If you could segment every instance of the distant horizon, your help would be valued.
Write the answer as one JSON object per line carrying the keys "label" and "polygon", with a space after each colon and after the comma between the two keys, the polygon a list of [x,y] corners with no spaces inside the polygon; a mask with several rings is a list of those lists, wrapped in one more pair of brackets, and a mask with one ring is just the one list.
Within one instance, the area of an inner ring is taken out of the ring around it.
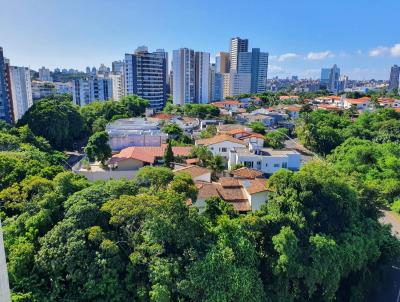
{"label": "distant horizon", "polygon": [[[319,79],[321,68],[338,64],[342,75],[348,75],[350,80],[388,80],[391,66],[400,64],[400,40],[395,26],[387,26],[392,21],[396,20],[400,7],[400,2],[385,0],[362,5],[352,2],[321,3],[315,0],[310,0],[305,3],[279,3],[255,0],[251,4],[220,1],[204,0],[201,5],[193,0],[182,1],[172,0],[167,3],[158,0],[148,3],[124,0],[117,2],[88,0],[83,2],[76,0],[66,2],[58,0],[26,0],[10,1],[0,0],[0,45],[4,50],[4,54],[14,66],[24,66],[36,70],[43,66],[52,70],[59,68],[85,70],[86,66],[97,67],[102,63],[110,67],[112,61],[122,60],[125,53],[131,53],[139,46],[146,45],[150,52],[163,47],[169,54],[169,62],[172,57],[172,50],[183,47],[209,52],[213,62],[217,51],[229,51],[229,39],[236,36],[249,39],[249,48],[258,48],[270,54],[268,78],[278,77],[283,78],[292,77]],[[15,12],[18,12],[18,22],[15,21]],[[353,25],[359,17],[360,25]],[[236,16],[239,21],[231,21]]]}

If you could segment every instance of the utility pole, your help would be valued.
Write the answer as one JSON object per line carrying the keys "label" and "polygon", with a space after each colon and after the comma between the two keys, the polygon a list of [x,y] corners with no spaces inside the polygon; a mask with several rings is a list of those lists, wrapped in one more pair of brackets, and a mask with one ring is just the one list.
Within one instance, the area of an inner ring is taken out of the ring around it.
{"label": "utility pole", "polygon": [[0,301],[3,302],[11,302],[11,297],[10,292],[8,275],[7,268],[5,251],[3,238],[3,234],[2,230],[1,221],[0,222]]}

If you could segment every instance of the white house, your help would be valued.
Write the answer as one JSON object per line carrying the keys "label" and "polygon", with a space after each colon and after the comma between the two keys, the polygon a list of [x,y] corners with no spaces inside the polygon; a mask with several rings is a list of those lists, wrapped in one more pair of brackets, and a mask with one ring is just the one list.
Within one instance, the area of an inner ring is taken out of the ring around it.
{"label": "white house", "polygon": [[357,110],[361,110],[363,111],[368,109],[370,105],[370,98],[366,97],[362,97],[364,98],[354,99],[350,99],[348,98],[344,99],[344,109],[349,109],[353,106],[355,106]]}
{"label": "white house", "polygon": [[223,157],[227,160],[229,156],[229,150],[235,148],[244,148],[248,145],[243,141],[235,138],[229,135],[225,134],[221,134],[213,137],[212,138],[196,140],[195,143],[196,146],[205,146],[211,151],[214,156],[219,155]]}
{"label": "white house", "polygon": [[269,148],[263,148],[252,153],[248,148],[235,148],[230,150],[228,164],[229,169],[235,165],[242,164],[247,167],[260,171],[266,174],[270,175],[282,168],[293,170],[299,170],[301,163],[301,159],[300,155],[297,151],[291,150],[276,150]]}

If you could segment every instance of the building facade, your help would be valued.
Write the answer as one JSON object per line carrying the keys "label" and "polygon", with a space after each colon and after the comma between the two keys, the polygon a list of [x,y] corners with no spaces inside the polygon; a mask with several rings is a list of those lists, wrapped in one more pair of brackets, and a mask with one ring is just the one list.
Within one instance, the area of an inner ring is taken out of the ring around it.
{"label": "building facade", "polygon": [[210,86],[209,80],[210,72],[210,54],[206,52],[195,52],[195,103],[201,104],[205,104],[209,103],[210,99],[209,100]]}
{"label": "building facade", "polygon": [[40,68],[38,72],[39,74],[39,80],[42,81],[48,82],[52,82],[53,80],[51,76],[50,70],[44,67]]}
{"label": "building facade", "polygon": [[215,66],[215,72],[218,73],[229,73],[230,69],[230,54],[227,52],[219,52],[216,57]]}
{"label": "building facade", "polygon": [[112,83],[112,98],[114,101],[118,101],[123,97],[125,93],[124,84],[124,76],[121,74],[110,74],[109,77],[111,79]]}
{"label": "building facade", "polygon": [[9,63],[5,59],[3,55],[3,50],[0,46],[0,120],[3,120],[10,124],[13,120],[12,103],[12,97],[10,89],[11,89],[10,80],[10,74]]}
{"label": "building facade", "polygon": [[340,68],[338,68],[336,64],[331,68],[322,68],[321,71],[320,89],[324,89],[330,91],[328,92],[337,93],[341,92],[340,87],[341,87],[340,82]]}
{"label": "building facade", "polygon": [[186,48],[181,48],[173,51],[173,105],[181,105],[195,103],[195,54],[194,50]]}
{"label": "building facade", "polygon": [[394,65],[393,67],[392,65],[390,76],[388,90],[391,91],[396,90],[394,89],[399,89],[399,83],[400,71],[400,67],[396,65]]}
{"label": "building facade", "polygon": [[259,48],[253,48],[251,52],[243,52],[239,53],[239,59],[238,70],[237,70],[239,74],[245,73],[246,74],[251,74],[250,93],[261,93],[267,91],[268,60],[269,54],[265,52],[261,52]]}
{"label": "building facade", "polygon": [[239,53],[244,52],[248,52],[248,39],[242,39],[238,37],[234,37],[236,38],[231,38],[230,45],[230,69],[236,71],[237,71],[239,63]]}
{"label": "building facade", "polygon": [[73,82],[73,101],[76,105],[83,106],[97,100],[100,101],[111,100],[113,95],[112,84],[112,80],[108,78],[98,77],[94,77],[89,79],[75,79]]}
{"label": "building facade", "polygon": [[27,110],[31,107],[33,103],[31,83],[30,74],[30,70],[26,67],[22,67],[10,66],[11,90],[13,105],[14,122],[19,120]]}
{"label": "building facade", "polygon": [[139,47],[134,54],[125,54],[125,95],[137,95],[149,101],[150,107],[157,110],[161,110],[165,105],[167,98],[167,87],[166,83],[167,75],[167,58],[158,52],[149,53],[147,47]]}

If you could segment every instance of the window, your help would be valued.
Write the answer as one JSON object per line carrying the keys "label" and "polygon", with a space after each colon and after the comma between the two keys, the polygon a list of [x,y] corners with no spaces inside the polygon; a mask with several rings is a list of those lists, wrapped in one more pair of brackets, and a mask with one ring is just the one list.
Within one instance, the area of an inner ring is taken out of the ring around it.
{"label": "window", "polygon": [[283,162],[282,164],[282,168],[287,168],[287,162]]}
{"label": "window", "polygon": [[213,147],[210,147],[210,150],[213,150]]}
{"label": "window", "polygon": [[244,166],[248,167],[249,168],[253,168],[253,162],[249,161],[244,161]]}
{"label": "window", "polygon": [[268,167],[268,163],[267,164],[266,162],[265,167]]}
{"label": "window", "polygon": [[275,168],[279,168],[281,166],[279,165],[281,164],[277,163],[272,166]]}
{"label": "window", "polygon": [[223,147],[222,149],[221,147],[221,152],[227,152],[227,148]]}

